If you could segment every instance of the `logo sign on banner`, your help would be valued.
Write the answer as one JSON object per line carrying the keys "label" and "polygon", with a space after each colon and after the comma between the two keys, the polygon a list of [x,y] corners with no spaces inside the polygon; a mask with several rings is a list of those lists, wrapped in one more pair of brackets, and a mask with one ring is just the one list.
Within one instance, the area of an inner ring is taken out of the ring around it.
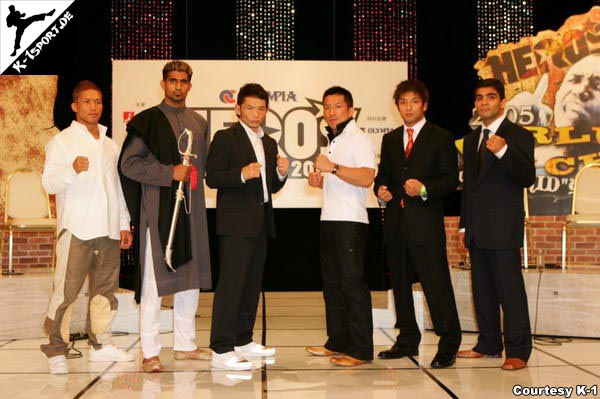
{"label": "logo sign on banner", "polygon": [[[380,149],[382,136],[402,123],[392,98],[396,85],[407,78],[407,66],[405,62],[298,61],[196,61],[187,61],[193,69],[192,88],[187,98],[186,105],[200,114],[208,121],[211,138],[218,130],[226,128],[238,121],[234,109],[239,88],[246,83],[253,82],[259,83],[270,93],[269,110],[263,130],[277,141],[280,155],[287,157],[290,161],[288,180],[283,190],[274,196],[274,206],[282,208],[312,208],[321,206],[321,191],[308,186],[306,179],[313,167],[313,159],[327,148],[327,140],[322,105],[322,92],[334,85],[343,86],[352,92],[356,111],[354,116],[359,127],[374,140],[378,152]],[[162,68],[167,61],[113,61],[113,136],[120,145],[126,136],[126,124],[134,114],[160,103],[164,96],[159,84],[162,77]],[[207,207],[215,207],[216,191],[206,188]],[[377,201],[370,189],[369,207],[377,207]]]}
{"label": "logo sign on banner", "polygon": [[58,36],[74,17],[67,9],[75,0],[0,0],[0,73],[15,74],[26,74],[28,64],[44,52],[49,44]]}
{"label": "logo sign on banner", "polygon": [[[558,31],[541,31],[534,37],[524,37],[517,43],[503,44],[488,53],[487,58],[476,63],[475,67],[482,78],[497,78],[506,85],[506,115],[510,120],[527,128],[533,133],[536,141],[535,162],[537,173],[536,183],[529,190],[530,196],[529,203],[532,214],[570,214],[575,174],[584,165],[600,162],[600,7],[595,6],[588,13],[570,17]],[[472,121],[476,125],[478,119],[476,115]]]}

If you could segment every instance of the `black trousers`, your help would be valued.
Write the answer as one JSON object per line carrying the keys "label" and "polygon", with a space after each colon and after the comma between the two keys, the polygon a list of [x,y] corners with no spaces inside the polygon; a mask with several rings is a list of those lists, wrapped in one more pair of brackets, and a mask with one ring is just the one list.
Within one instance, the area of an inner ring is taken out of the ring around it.
{"label": "black trousers", "polygon": [[461,342],[461,331],[447,259],[445,246],[440,244],[426,245],[415,245],[410,238],[410,230],[401,215],[398,235],[386,246],[389,266],[392,274],[391,279],[395,299],[396,321],[396,327],[400,329],[395,345],[399,347],[417,349],[420,343],[421,337],[415,314],[412,285],[416,282],[420,282],[427,302],[436,335],[440,337],[438,344],[438,352],[455,354],[458,350]]}
{"label": "black trousers", "polygon": [[500,319],[500,306],[503,312],[504,344],[506,351],[506,357],[515,357],[528,361],[532,350],[532,340],[527,298],[521,268],[520,249],[491,250],[479,248],[473,243],[469,249],[472,266],[472,289],[477,320],[479,328],[478,344],[473,349],[480,353],[491,355],[501,353],[503,348]]}
{"label": "black trousers", "polygon": [[327,349],[345,354],[361,360],[373,360],[373,330],[371,298],[369,289],[364,276],[364,258],[368,229],[368,225],[362,223],[341,221],[322,221],[320,225],[320,255],[328,339],[325,345]]}
{"label": "black trousers", "polygon": [[233,351],[235,346],[242,346],[252,342],[253,332],[260,292],[262,285],[264,268],[267,252],[267,243],[266,224],[262,228],[257,237],[219,236],[220,268],[218,281],[215,292],[213,304],[210,348],[217,353],[222,353]]}

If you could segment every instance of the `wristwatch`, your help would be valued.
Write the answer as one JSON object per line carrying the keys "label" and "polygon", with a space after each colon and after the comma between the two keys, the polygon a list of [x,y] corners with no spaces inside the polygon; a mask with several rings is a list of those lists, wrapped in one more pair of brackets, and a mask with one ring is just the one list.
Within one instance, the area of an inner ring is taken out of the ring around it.
{"label": "wristwatch", "polygon": [[427,191],[425,186],[424,183],[421,187],[420,193],[418,194],[422,197],[421,198],[425,200],[427,197]]}
{"label": "wristwatch", "polygon": [[338,164],[334,164],[333,168],[331,172],[331,174],[336,174],[337,170],[338,172],[339,166]]}

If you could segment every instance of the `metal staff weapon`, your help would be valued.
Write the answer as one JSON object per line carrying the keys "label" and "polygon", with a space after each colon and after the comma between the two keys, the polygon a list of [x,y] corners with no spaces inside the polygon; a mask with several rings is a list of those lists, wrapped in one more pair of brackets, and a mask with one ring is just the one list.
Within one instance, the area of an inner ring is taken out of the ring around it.
{"label": "metal staff weapon", "polygon": [[[176,199],[171,222],[168,242],[165,248],[165,261],[168,267],[174,272],[176,272],[172,265],[172,253],[173,251],[172,246],[181,202],[185,200],[184,195],[184,182],[180,181],[175,195]],[[178,150],[179,148],[179,143],[184,134],[188,136],[187,147],[185,152],[179,151],[179,152],[183,157],[183,165],[190,167],[190,158],[194,158],[198,156],[192,153],[193,133],[191,130],[185,129],[180,135],[178,141]]]}

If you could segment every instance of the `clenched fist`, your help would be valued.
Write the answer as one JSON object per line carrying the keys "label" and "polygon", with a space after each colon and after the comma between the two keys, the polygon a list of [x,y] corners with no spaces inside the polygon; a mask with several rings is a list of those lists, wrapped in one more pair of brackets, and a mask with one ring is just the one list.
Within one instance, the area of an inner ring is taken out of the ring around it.
{"label": "clenched fist", "polygon": [[324,172],[331,172],[334,168],[335,164],[334,163],[330,161],[328,157],[322,154],[319,154],[315,160],[314,165],[315,169],[317,169]]}
{"label": "clenched fist", "polygon": [[377,197],[381,200],[385,202],[389,202],[393,197],[392,193],[389,191],[387,186],[383,185],[381,185],[378,189],[377,193]]}
{"label": "clenched fist", "polygon": [[405,181],[404,187],[405,191],[408,196],[412,197],[419,196],[423,185],[419,180],[415,179],[409,179]]}
{"label": "clenched fist", "polygon": [[314,171],[316,172],[311,172],[309,173],[308,182],[309,186],[318,188],[322,188],[323,186],[323,178],[322,173]]}
{"label": "clenched fist", "polygon": [[89,161],[87,157],[83,156],[77,156],[74,161],[72,165],[74,170],[78,174],[89,169]]}
{"label": "clenched fist", "polygon": [[503,148],[506,143],[505,139],[495,134],[495,135],[490,136],[486,143],[486,148],[494,154],[498,152]]}
{"label": "clenched fist", "polygon": [[173,180],[186,182],[190,180],[189,179],[191,172],[191,168],[182,164],[179,164],[173,167],[173,177],[172,175]]}
{"label": "clenched fist", "polygon": [[121,230],[120,233],[120,241],[119,243],[120,249],[129,249],[131,246],[133,242],[133,237],[129,230]]}
{"label": "clenched fist", "polygon": [[260,177],[260,172],[261,164],[257,162],[255,162],[247,165],[242,168],[242,173],[244,180],[248,181],[247,180]]}
{"label": "clenched fist", "polygon": [[289,167],[289,161],[287,158],[277,155],[277,170],[279,174],[283,177],[283,176],[287,176]]}

